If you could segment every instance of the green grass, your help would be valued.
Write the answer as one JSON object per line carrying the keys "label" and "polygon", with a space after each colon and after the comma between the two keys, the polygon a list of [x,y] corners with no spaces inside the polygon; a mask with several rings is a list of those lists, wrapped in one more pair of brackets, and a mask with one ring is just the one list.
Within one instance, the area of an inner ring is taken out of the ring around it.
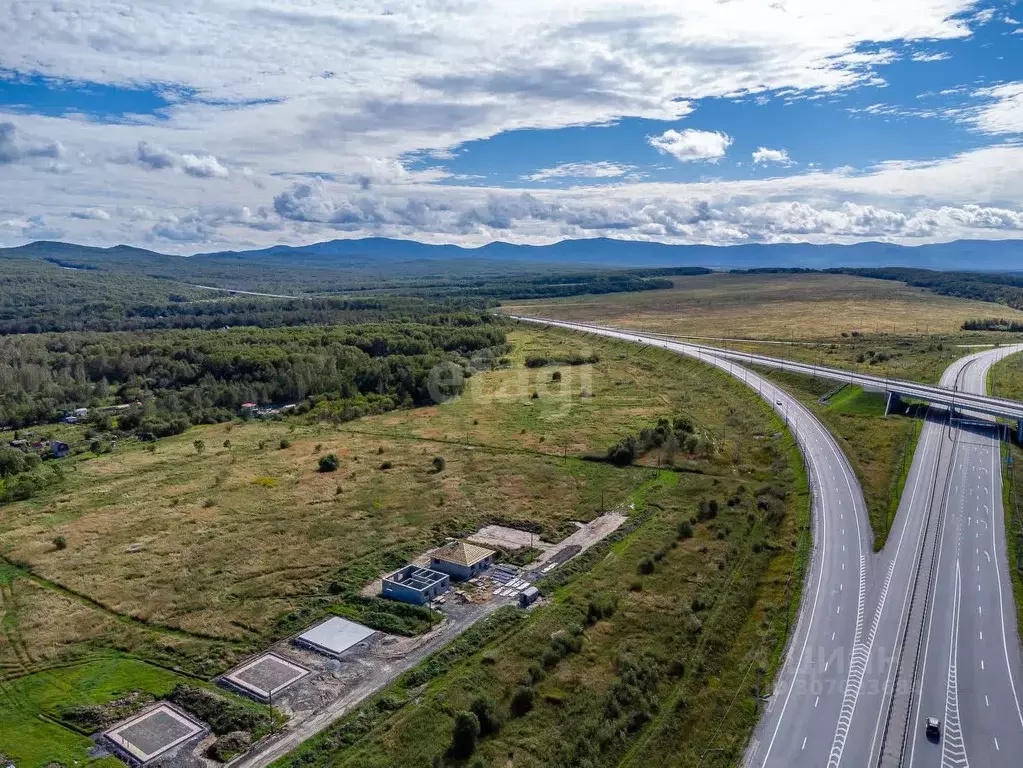
{"label": "green grass", "polygon": [[[708,744],[722,745],[732,762],[742,752],[757,718],[743,676],[761,667],[765,688],[776,671],[795,612],[809,549],[809,501],[802,461],[790,437],[771,437],[785,430],[779,421],[742,386],[713,370],[701,369],[703,383],[717,392],[716,411],[688,399],[704,416],[704,423],[724,447],[698,471],[642,470],[647,477],[630,495],[637,508],[621,531],[569,565],[544,585],[554,599],[415,690],[402,681],[277,764],[281,766],[327,766],[369,768],[460,764],[446,757],[454,716],[479,695],[493,699],[506,720],[500,733],[484,739],[477,751],[485,765],[530,768],[575,764],[585,752],[594,764],[613,765],[626,757],[637,765],[695,764]],[[651,721],[630,731],[627,712],[609,717],[607,707],[621,686],[634,686],[630,665],[651,671],[652,683],[628,708],[646,712]],[[511,695],[537,664],[547,667],[535,684],[536,706],[522,718],[509,715]],[[719,499],[718,517],[696,524],[693,539],[677,539],[678,524],[695,516],[702,499]],[[543,664],[558,632],[582,637],[580,650]],[[589,603],[594,599],[613,602],[618,610],[592,624],[585,621]],[[643,353],[650,365],[672,364],[656,350]],[[768,514],[758,509],[757,498],[771,498]]]}
{"label": "green grass", "polygon": [[0,752],[15,760],[16,764],[28,768],[47,765],[54,762],[67,766],[78,764],[92,764],[111,767],[121,765],[119,761],[111,759],[97,761],[89,757],[88,751],[93,745],[89,738],[61,722],[62,712],[67,708],[86,705],[105,704],[133,691],[145,692],[155,697],[165,696],[177,683],[193,681],[158,667],[137,660],[114,657],[28,675],[0,683]]}

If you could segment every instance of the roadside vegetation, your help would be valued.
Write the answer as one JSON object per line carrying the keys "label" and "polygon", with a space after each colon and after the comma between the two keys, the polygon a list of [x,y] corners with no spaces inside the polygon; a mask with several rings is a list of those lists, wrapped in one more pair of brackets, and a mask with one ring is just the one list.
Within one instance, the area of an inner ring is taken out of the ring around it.
{"label": "roadside vegetation", "polygon": [[[1017,608],[1017,618],[1020,636],[1023,637],[1023,446],[1015,443],[1003,445],[1003,499],[1008,558]],[[989,375],[989,392],[993,395],[1023,401],[1023,354],[1015,354],[998,363],[991,368]]]}

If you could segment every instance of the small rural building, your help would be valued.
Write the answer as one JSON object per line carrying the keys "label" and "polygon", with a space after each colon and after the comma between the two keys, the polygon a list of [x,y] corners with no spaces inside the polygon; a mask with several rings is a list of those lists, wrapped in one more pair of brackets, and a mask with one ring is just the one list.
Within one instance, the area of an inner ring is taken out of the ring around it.
{"label": "small rural building", "polygon": [[82,418],[88,416],[88,408],[81,407],[83,408],[78,408],[74,410],[73,415],[79,418]]}
{"label": "small rural building", "polygon": [[539,590],[534,586],[530,586],[518,594],[519,607],[525,608],[534,603],[539,598],[540,594]]}
{"label": "small rural building", "polygon": [[493,563],[495,552],[480,546],[460,541],[456,541],[439,548],[431,553],[431,569],[447,574],[457,580],[467,580],[490,567]]}
{"label": "small rural building", "polygon": [[423,605],[438,597],[450,588],[450,577],[444,573],[414,565],[408,565],[383,578],[381,594],[382,597],[417,605]]}
{"label": "small rural building", "polygon": [[14,439],[9,442],[9,447],[23,450],[27,450],[28,446],[28,441],[21,439]]}
{"label": "small rural building", "polygon": [[65,458],[70,454],[71,446],[65,442],[57,441],[53,441],[50,446],[51,455],[55,458]]}

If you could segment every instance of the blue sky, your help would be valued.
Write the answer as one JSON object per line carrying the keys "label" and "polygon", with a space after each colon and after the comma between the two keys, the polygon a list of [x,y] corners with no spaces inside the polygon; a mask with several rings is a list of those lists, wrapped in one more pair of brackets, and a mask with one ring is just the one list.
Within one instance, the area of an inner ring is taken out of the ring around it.
{"label": "blue sky", "polygon": [[144,0],[127,7],[107,0],[68,0],[60,5],[22,1],[0,10],[0,78],[0,246],[49,237],[101,245],[125,242],[177,253],[375,235],[471,244],[496,240],[547,242],[567,237],[610,236],[678,242],[850,242],[873,239],[918,243],[962,238],[1023,238],[1023,5],[955,0],[863,0],[855,4],[825,0],[690,0],[576,0],[456,5],[440,0],[361,0],[347,4],[282,0],[271,7],[233,0],[186,0],[174,5]]}

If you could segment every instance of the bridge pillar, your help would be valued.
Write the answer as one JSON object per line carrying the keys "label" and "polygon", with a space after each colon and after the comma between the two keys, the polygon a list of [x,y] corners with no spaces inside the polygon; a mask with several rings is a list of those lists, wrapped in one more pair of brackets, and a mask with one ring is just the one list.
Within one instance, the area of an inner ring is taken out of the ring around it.
{"label": "bridge pillar", "polygon": [[1023,446],[1023,418],[1017,423],[1017,443]]}
{"label": "bridge pillar", "polygon": [[897,393],[889,390],[885,414],[886,417],[890,415],[898,409],[901,409],[902,405],[901,396]]}

